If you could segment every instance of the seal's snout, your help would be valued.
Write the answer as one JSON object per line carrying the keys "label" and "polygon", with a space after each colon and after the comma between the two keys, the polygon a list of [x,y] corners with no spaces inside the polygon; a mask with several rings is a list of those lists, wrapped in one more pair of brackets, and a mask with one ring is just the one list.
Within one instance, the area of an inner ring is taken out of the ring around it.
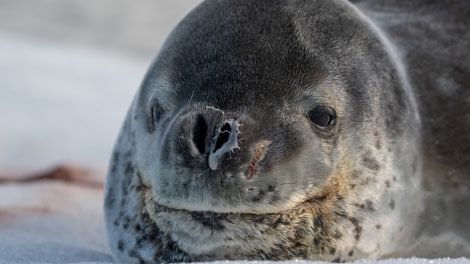
{"label": "seal's snout", "polygon": [[204,159],[204,167],[214,171],[221,168],[224,161],[233,154],[235,149],[239,149],[239,130],[240,124],[245,119],[241,117],[237,117],[233,114],[227,114],[218,109],[214,110],[212,108],[187,112],[173,125],[174,134],[179,136],[169,138],[169,142],[173,147],[169,148],[174,150],[174,154],[182,157],[185,161],[181,165],[186,166],[197,163],[202,165],[201,161]]}
{"label": "seal's snout", "polygon": [[193,150],[200,155],[207,155],[208,159],[208,165],[211,170],[215,170],[218,168],[224,154],[228,153],[239,147],[238,144],[239,124],[236,120],[232,119],[225,120],[213,123],[214,119],[212,115],[206,116],[200,112],[191,122],[194,122],[191,135],[192,139],[191,145]]}

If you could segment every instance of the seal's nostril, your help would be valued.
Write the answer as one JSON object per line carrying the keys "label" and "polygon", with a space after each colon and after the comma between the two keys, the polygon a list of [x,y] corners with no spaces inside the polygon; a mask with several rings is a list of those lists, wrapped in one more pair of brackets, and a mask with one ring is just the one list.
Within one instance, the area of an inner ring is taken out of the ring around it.
{"label": "seal's nostril", "polygon": [[198,115],[196,119],[196,122],[193,129],[193,141],[198,150],[201,155],[205,152],[205,140],[207,132],[207,126],[208,128],[206,121],[202,115]]}
{"label": "seal's nostril", "polygon": [[229,123],[227,123],[223,125],[217,138],[216,144],[214,150],[213,148],[213,152],[215,152],[222,147],[224,143],[226,143],[229,139],[229,138],[231,131],[231,127]]}
{"label": "seal's nostril", "polygon": [[210,149],[208,157],[208,162],[210,170],[216,170],[221,163],[223,156],[227,153],[232,151],[237,148],[239,148],[237,138],[239,131],[238,129],[239,125],[234,119],[230,119],[225,121],[220,129],[218,129],[214,136],[211,140]]}

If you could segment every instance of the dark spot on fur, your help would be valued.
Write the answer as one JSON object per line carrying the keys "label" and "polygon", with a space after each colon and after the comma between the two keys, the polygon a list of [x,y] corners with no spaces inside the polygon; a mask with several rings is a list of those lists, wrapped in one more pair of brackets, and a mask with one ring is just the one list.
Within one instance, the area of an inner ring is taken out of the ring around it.
{"label": "dark spot on fur", "polygon": [[140,237],[140,240],[145,241],[149,241],[149,235],[148,234],[144,234],[144,235]]}
{"label": "dark spot on fur", "polygon": [[378,171],[380,169],[380,165],[378,164],[377,160],[372,157],[370,153],[369,153],[363,156],[363,162],[364,166],[365,166],[369,169],[373,171]]}
{"label": "dark spot on fur", "polygon": [[265,216],[264,215],[260,215],[254,219],[253,220],[254,223],[263,223],[265,219]]}
{"label": "dark spot on fur", "polygon": [[313,241],[316,246],[318,246],[320,243],[320,241],[318,237],[315,237]]}
{"label": "dark spot on fur", "polygon": [[141,227],[139,223],[137,223],[134,228],[136,230],[134,231],[138,231],[137,232],[141,230]]}
{"label": "dark spot on fur", "polygon": [[120,220],[116,219],[113,224],[116,226],[120,225],[119,224],[119,221]]}
{"label": "dark spot on fur", "polygon": [[376,142],[375,146],[379,151],[381,148],[381,140],[377,131],[374,133],[374,135],[376,138]]}
{"label": "dark spot on fur", "polygon": [[355,179],[360,178],[358,177],[362,174],[361,171],[355,170],[353,172],[352,170],[351,177],[351,178]]}
{"label": "dark spot on fur", "polygon": [[337,263],[340,263],[341,262],[341,258],[339,257],[335,259],[331,262]]}
{"label": "dark spot on fur", "polygon": [[375,211],[374,205],[372,201],[370,200],[366,200],[365,202],[366,208],[370,211]]}
{"label": "dark spot on fur", "polygon": [[348,254],[348,256],[353,256],[354,252],[352,249]]}
{"label": "dark spot on fur", "polygon": [[134,172],[134,166],[130,163],[132,162],[127,162],[126,165],[125,172],[126,176],[131,177],[133,176]]}
{"label": "dark spot on fur", "polygon": [[381,229],[382,228],[381,224],[377,224],[376,227],[377,229]]}
{"label": "dark spot on fur", "polygon": [[334,234],[333,235],[335,239],[340,239],[343,235],[339,230],[335,230]]}
{"label": "dark spot on fur", "polygon": [[390,180],[386,180],[385,183],[386,188],[389,189],[391,185]]}
{"label": "dark spot on fur", "polygon": [[338,212],[334,212],[335,214],[336,215],[343,219],[346,218],[347,218],[347,216],[345,212],[341,212],[337,211]]}
{"label": "dark spot on fur", "polygon": [[137,247],[141,247],[142,245],[143,240],[142,237],[138,237],[136,240],[136,245]]}
{"label": "dark spot on fur", "polygon": [[274,194],[271,198],[269,202],[271,204],[277,205],[276,204],[276,202],[279,200],[279,196],[276,194]]}
{"label": "dark spot on fur", "polygon": [[113,207],[113,206],[115,202],[114,192],[112,187],[111,187],[108,194],[107,193],[105,204],[106,202],[106,206],[109,208]]}
{"label": "dark spot on fur", "polygon": [[140,257],[136,250],[134,249],[133,249],[129,251],[128,254],[130,257],[136,258],[140,258]]}
{"label": "dark spot on fur", "polygon": [[190,182],[185,182],[181,185],[183,186],[184,194],[189,195],[190,193]]}
{"label": "dark spot on fur", "polygon": [[330,248],[329,252],[332,256],[333,255],[336,253],[336,249],[334,248]]}
{"label": "dark spot on fur", "polygon": [[357,184],[350,184],[349,187],[350,185],[350,189],[355,189],[356,185]]}
{"label": "dark spot on fur", "polygon": [[199,222],[205,226],[215,230],[222,230],[225,228],[223,223],[221,222],[227,219],[228,214],[219,213],[207,212],[191,212],[191,215],[192,219]]}
{"label": "dark spot on fur", "polygon": [[130,159],[130,158],[132,155],[132,150],[128,150],[124,155],[124,157],[126,160]]}
{"label": "dark spot on fur", "polygon": [[141,217],[144,221],[145,222],[149,222],[150,220],[149,214],[147,212],[143,212],[141,215]]}
{"label": "dark spot on fur", "polygon": [[270,192],[274,192],[276,188],[276,186],[270,185],[268,186],[268,190],[266,191]]}
{"label": "dark spot on fur", "polygon": [[285,226],[290,225],[290,223],[288,219],[284,219],[284,216],[282,215],[274,222],[272,227],[275,229],[278,228],[279,225],[283,225]]}
{"label": "dark spot on fur", "polygon": [[368,185],[372,182],[373,178],[371,177],[367,177],[360,183],[364,186],[367,186]]}
{"label": "dark spot on fur", "polygon": [[117,169],[117,165],[119,164],[119,159],[120,153],[116,151],[116,152],[113,153],[113,164],[111,170],[112,173],[115,173]]}
{"label": "dark spot on fur", "polygon": [[397,179],[396,176],[393,176],[392,180],[393,180],[395,183]]}
{"label": "dark spot on fur", "polygon": [[118,249],[119,251],[123,251],[124,249],[124,242],[121,240],[119,240],[118,243]]}
{"label": "dark spot on fur", "polygon": [[355,236],[354,236],[356,241],[359,241],[360,238],[362,233],[362,227],[357,219],[358,218],[350,217],[349,220],[354,226],[354,230]]}
{"label": "dark spot on fur", "polygon": [[354,203],[353,205],[359,209],[362,209],[366,206],[364,204]]}
{"label": "dark spot on fur", "polygon": [[127,214],[124,218],[123,225],[124,229],[128,229],[131,219]]}
{"label": "dark spot on fur", "polygon": [[376,143],[375,147],[379,150],[381,149],[381,142],[378,138],[376,141]]}
{"label": "dark spot on fur", "polygon": [[395,208],[395,202],[393,199],[391,200],[389,205],[392,210],[396,209]]}
{"label": "dark spot on fur", "polygon": [[317,215],[319,216],[315,217],[314,222],[314,226],[317,227],[323,227],[323,222],[322,217],[321,215]]}

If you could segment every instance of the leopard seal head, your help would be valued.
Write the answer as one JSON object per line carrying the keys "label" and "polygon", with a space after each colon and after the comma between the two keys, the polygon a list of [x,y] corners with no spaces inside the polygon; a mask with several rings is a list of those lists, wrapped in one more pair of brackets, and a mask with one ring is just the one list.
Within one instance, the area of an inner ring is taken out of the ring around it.
{"label": "leopard seal head", "polygon": [[402,68],[388,42],[366,17],[347,1],[280,1],[214,0],[204,2],[193,11],[174,29],[151,66],[132,104],[114,150],[107,181],[105,207],[107,231],[114,256],[118,261],[171,262],[234,259],[275,259],[351,260],[366,257],[379,257],[400,246],[405,247],[404,238],[413,228],[411,222],[417,213],[410,205],[419,204],[420,198],[414,190],[419,188],[420,158],[414,153],[419,153],[419,118],[416,114],[416,104]]}

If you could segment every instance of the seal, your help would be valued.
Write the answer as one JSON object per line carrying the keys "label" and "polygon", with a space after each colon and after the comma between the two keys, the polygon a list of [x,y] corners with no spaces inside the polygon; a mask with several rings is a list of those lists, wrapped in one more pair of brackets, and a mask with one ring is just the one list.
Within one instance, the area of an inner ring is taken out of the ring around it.
{"label": "seal", "polygon": [[[468,4],[461,1],[446,1],[446,7],[427,1],[368,1],[234,0],[210,0],[202,3],[182,20],[169,36],[147,73],[127,115],[112,156],[105,192],[105,214],[109,241],[115,260],[122,262],[180,262],[230,259],[269,260],[303,259],[337,261],[396,256],[470,255],[468,202],[470,161],[470,61],[467,55],[470,45]],[[440,244],[427,241],[455,233],[463,235]]]}

